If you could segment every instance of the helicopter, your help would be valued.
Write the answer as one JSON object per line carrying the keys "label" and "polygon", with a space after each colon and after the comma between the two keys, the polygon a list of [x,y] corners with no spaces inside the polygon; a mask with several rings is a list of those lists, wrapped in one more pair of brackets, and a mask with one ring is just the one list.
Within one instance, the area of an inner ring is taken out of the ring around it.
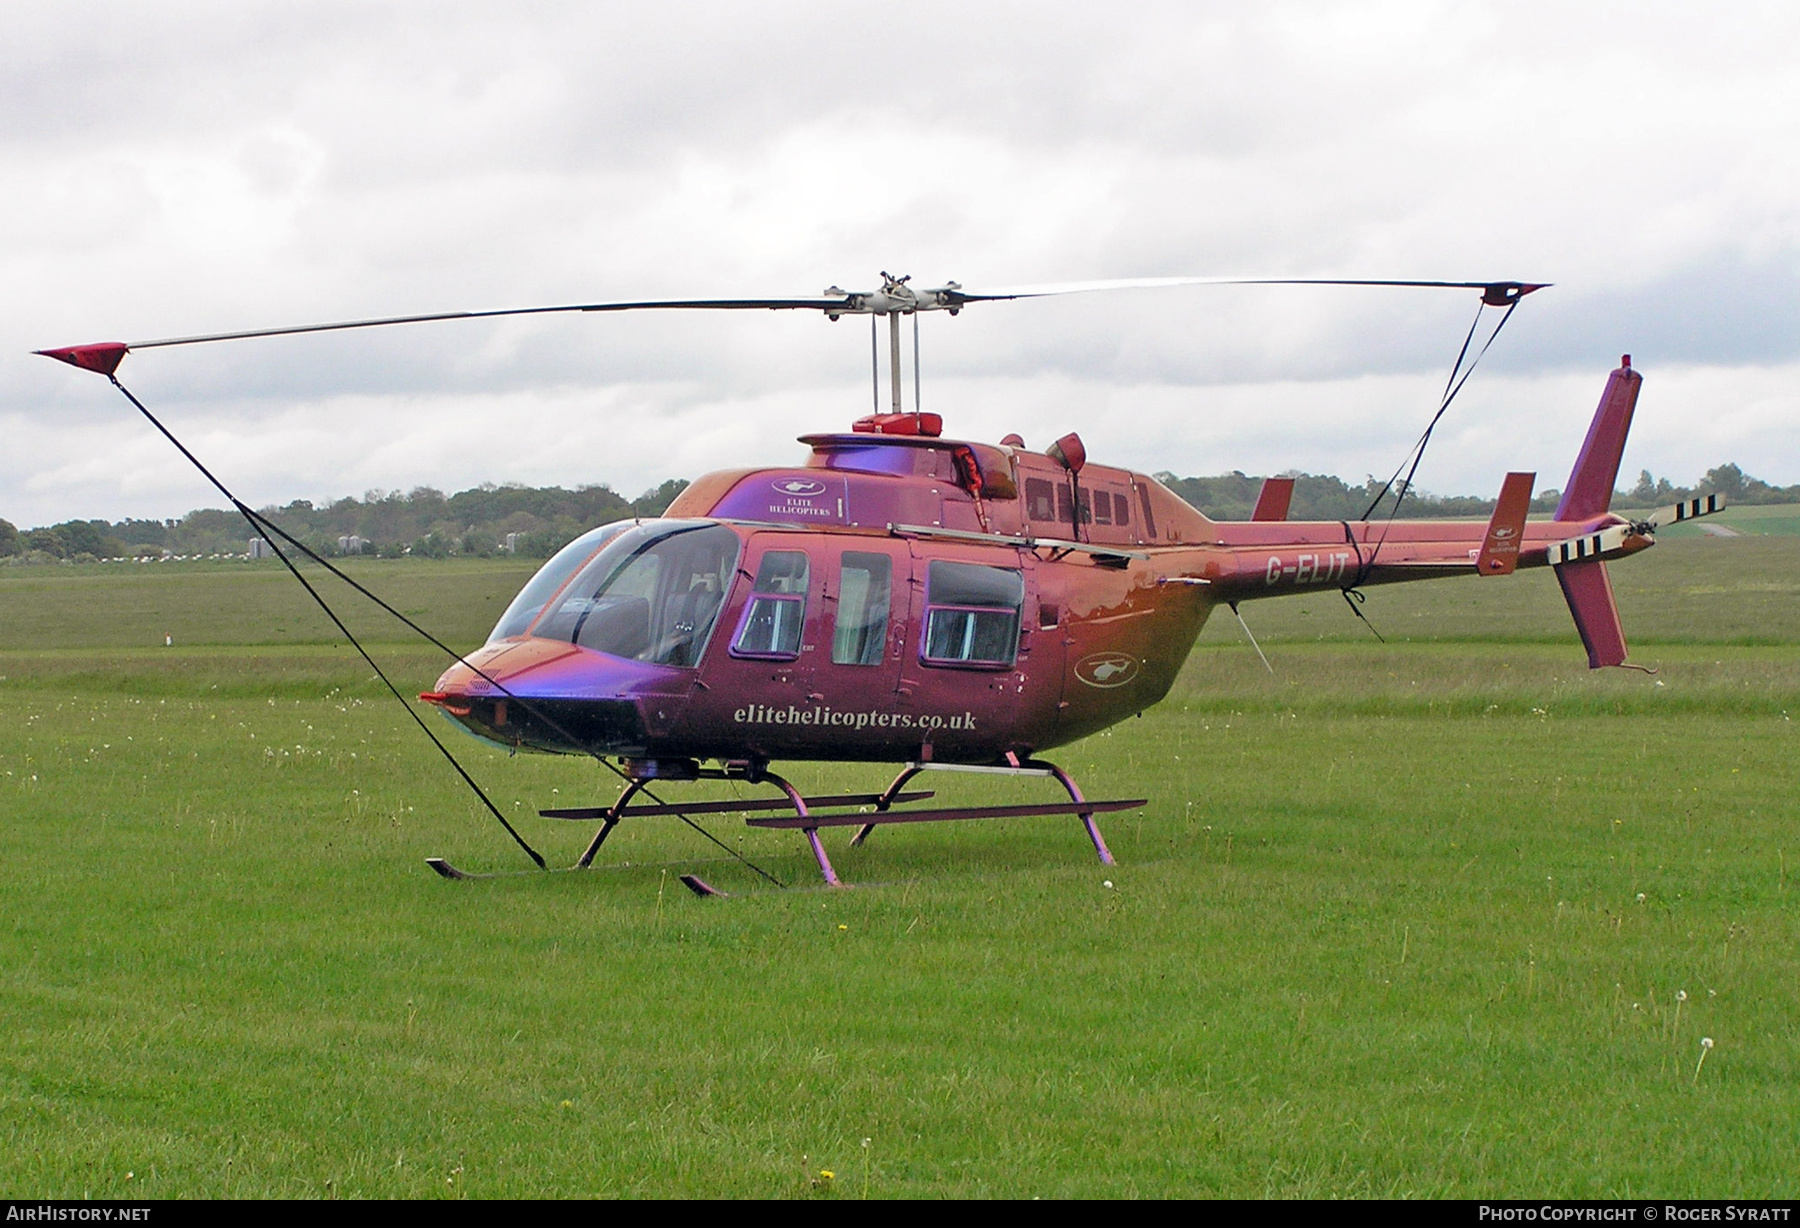
{"label": "helicopter", "polygon": [[[1528,521],[1536,474],[1508,472],[1489,521],[1376,518],[1307,522],[1288,519],[1294,478],[1266,478],[1250,521],[1213,521],[1148,474],[1091,462],[1077,433],[1034,451],[1015,433],[994,444],[945,436],[942,417],[921,407],[917,379],[918,313],[1049,294],[1180,285],[1298,284],[1472,289],[1508,314],[1542,283],[1156,277],[971,292],[954,282],[926,290],[884,273],[880,290],[797,298],[648,300],[407,316],[37,351],[106,377],[240,509],[252,526],[331,566],[235,498],[116,377],[127,352],[168,346],[435,321],[563,312],[788,309],[870,317],[873,355],[879,319],[888,321],[891,401],[882,409],[879,362],[873,364],[877,404],[845,430],[799,436],[808,453],[795,466],[722,471],[694,480],[658,518],[605,524],[564,545],[518,592],[482,646],[456,658],[421,699],[482,740],[509,750],[592,756],[620,777],[622,792],[608,807],[542,809],[541,816],[600,825],[573,868],[587,868],[624,818],[745,813],[750,826],[800,830],[827,885],[842,886],[819,832],[855,826],[854,846],[886,824],[1057,815],[1078,819],[1102,864],[1114,863],[1095,816],[1143,807],[1145,798],[1094,800],[1044,754],[1138,714],[1165,698],[1206,621],[1218,607],[1334,588],[1349,597],[1370,586],[1455,576],[1497,578],[1521,569],[1553,567],[1593,669],[1626,665],[1627,648],[1606,565],[1652,546],[1658,526],[1714,513],[1724,504],[1709,494],[1632,521],[1609,510],[1642,379],[1627,355],[1610,375],[1552,520]],[[1052,779],[1067,800],[1008,806],[920,807],[934,795],[906,786],[935,770]],[[782,760],[897,764],[899,772],[881,792],[808,797],[771,767]],[[771,786],[779,797],[665,804],[651,788],[701,780]],[[914,319],[914,407],[903,407],[900,321]],[[1467,378],[1461,355],[1437,417]],[[541,867],[546,864],[489,801],[488,808]],[[438,857],[427,861],[444,878],[475,878]],[[691,874],[682,877],[697,894],[722,894]],[[439,747],[478,794],[482,791],[440,740]],[[295,577],[332,613],[284,552]]]}

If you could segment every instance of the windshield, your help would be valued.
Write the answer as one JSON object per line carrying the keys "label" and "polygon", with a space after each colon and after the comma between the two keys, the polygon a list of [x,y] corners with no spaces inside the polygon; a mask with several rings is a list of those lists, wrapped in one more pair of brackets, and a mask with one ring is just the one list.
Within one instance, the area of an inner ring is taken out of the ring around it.
{"label": "windshield", "polygon": [[712,521],[657,520],[637,525],[619,534],[583,565],[530,630],[536,637],[565,640],[598,651],[646,662],[684,667],[698,663],[730,584],[740,551],[740,539],[731,529]]}
{"label": "windshield", "polygon": [[570,577],[609,540],[634,525],[632,521],[624,520],[602,526],[582,535],[562,548],[540,569],[512,601],[488,638],[488,643],[521,636],[541,612],[546,602],[551,599]]}

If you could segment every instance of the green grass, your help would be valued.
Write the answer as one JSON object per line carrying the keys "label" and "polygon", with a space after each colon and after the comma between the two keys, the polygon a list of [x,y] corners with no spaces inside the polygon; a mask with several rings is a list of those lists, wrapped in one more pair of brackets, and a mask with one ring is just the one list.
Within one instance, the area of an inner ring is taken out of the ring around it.
{"label": "green grass", "polygon": [[[336,630],[278,560],[0,567],[0,642],[9,647],[88,649],[162,646],[167,635],[179,646],[339,643]],[[429,629],[447,642],[471,647],[484,639],[512,597],[540,564],[529,560],[340,560],[342,569],[410,617],[427,619]],[[358,635],[380,641],[406,641],[412,634],[315,567],[307,567],[333,605],[342,605]]]}
{"label": "green grass", "polygon": [[[882,831],[861,851],[827,838],[851,892],[822,891],[800,838],[715,821],[713,831],[799,889],[776,893],[684,827],[621,827],[597,872],[445,884],[421,863],[431,853],[480,869],[525,864],[350,653],[307,631],[286,591],[253,568],[69,569],[0,581],[0,1012],[0,1189],[9,1196],[1146,1195],[1797,1196],[1789,1138],[1800,1107],[1795,769],[1800,666],[1791,594],[1800,544],[1773,539],[1670,542],[1613,570],[1632,643],[1660,675],[1586,671],[1553,581],[1540,574],[1372,591],[1367,612],[1395,643],[1377,645],[1333,596],[1245,606],[1278,672],[1268,676],[1227,615],[1213,622],[1168,703],[1059,755],[1094,796],[1151,795],[1148,809],[1104,824],[1120,865],[1104,871],[1071,821],[1027,820]],[[466,643],[484,634],[521,568],[366,564],[398,601]],[[611,796],[592,763],[499,753],[454,741],[509,814]],[[525,816],[519,825],[555,861],[571,861],[590,832]],[[436,676],[432,655],[390,641],[380,651],[408,687]],[[867,786],[876,769],[801,767],[805,786]],[[930,781],[967,801],[1024,800],[1027,789]],[[673,878],[693,869],[735,897],[695,900]]]}

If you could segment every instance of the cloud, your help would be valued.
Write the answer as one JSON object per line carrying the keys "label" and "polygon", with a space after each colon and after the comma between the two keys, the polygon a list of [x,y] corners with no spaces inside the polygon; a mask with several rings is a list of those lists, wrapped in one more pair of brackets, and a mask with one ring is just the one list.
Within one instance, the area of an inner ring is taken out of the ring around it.
{"label": "cloud", "polygon": [[[1621,351],[1705,413],[1666,468],[1734,459],[1773,481],[1800,481],[1790,380],[1800,338],[1800,84],[1787,59],[1800,18],[1777,4],[1721,9],[1520,4],[1279,4],[1213,12],[1187,5],[917,5],[900,12],[797,4],[645,6],[569,3],[513,10],[491,5],[63,5],[20,12],[0,53],[0,272],[12,291],[0,308],[0,411],[11,445],[0,465],[0,513],[14,520],[173,512],[184,479],[160,479],[97,380],[24,354],[45,346],[386,314],[631,297],[816,292],[829,282],[869,286],[881,269],[978,286],[1097,277],[1225,273],[1540,279],[1558,284],[1523,304],[1457,409],[1469,423],[1434,446],[1441,490],[1485,489],[1494,431],[1477,417],[1551,391],[1579,421]],[[799,431],[840,425],[867,403],[867,341],[859,321],[655,316],[437,325],[355,337],[286,339],[135,354],[121,373],[159,404],[204,427],[266,500],[482,479],[652,481],[724,458],[783,459]],[[1469,296],[1244,289],[1113,294],[1005,305],[924,321],[925,387],[961,430],[1058,413],[1123,456],[1147,450],[1111,423],[1145,422],[1196,449],[1177,469],[1325,467],[1354,480],[1413,433],[1474,312]],[[635,429],[582,452],[591,415],[624,407]],[[1236,423],[1193,436],[1201,406]],[[1325,421],[1349,443],[1315,447]]]}

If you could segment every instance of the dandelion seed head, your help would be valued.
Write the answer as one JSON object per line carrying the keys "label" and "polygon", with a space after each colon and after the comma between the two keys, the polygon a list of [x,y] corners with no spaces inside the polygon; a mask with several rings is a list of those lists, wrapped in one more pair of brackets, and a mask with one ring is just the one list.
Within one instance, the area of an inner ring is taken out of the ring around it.
{"label": "dandelion seed head", "polygon": [[1114,890],[1114,883],[1110,880],[1103,880],[1103,889],[1110,890]]}
{"label": "dandelion seed head", "polygon": [[1714,1040],[1710,1037],[1703,1037],[1700,1043],[1703,1050],[1709,1050],[1714,1047]]}
{"label": "dandelion seed head", "polygon": [[1675,996],[1677,1002],[1684,1002],[1689,998],[1685,990],[1678,990]]}

